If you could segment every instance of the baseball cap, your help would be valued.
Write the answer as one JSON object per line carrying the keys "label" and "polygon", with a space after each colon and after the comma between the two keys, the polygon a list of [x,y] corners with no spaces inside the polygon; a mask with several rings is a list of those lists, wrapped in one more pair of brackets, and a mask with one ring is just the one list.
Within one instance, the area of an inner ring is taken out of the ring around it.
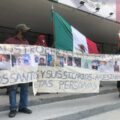
{"label": "baseball cap", "polygon": [[27,31],[32,29],[25,24],[19,24],[17,25],[16,26],[16,30],[24,30]]}

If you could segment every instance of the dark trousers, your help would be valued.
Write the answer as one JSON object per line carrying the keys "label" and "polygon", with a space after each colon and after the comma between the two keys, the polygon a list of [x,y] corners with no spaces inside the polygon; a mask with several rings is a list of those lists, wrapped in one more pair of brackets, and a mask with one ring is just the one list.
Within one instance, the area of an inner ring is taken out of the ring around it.
{"label": "dark trousers", "polygon": [[[19,85],[20,89],[20,95],[19,108],[20,109],[28,106],[28,88],[29,84],[27,83],[28,84],[24,83],[26,84],[21,84]],[[10,110],[16,110],[17,109],[16,100],[16,93],[18,85],[13,85],[9,87],[9,96]]]}

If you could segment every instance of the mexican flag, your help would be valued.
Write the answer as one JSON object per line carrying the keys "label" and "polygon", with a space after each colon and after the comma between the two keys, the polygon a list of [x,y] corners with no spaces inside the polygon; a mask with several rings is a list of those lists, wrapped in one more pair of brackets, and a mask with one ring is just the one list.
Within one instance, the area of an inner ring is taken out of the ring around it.
{"label": "mexican flag", "polygon": [[97,47],[96,44],[89,39],[84,35],[81,33],[67,22],[65,19],[60,16],[57,12],[53,11],[53,17],[54,33],[54,40],[55,48],[65,50],[76,52],[87,53],[98,53]]}

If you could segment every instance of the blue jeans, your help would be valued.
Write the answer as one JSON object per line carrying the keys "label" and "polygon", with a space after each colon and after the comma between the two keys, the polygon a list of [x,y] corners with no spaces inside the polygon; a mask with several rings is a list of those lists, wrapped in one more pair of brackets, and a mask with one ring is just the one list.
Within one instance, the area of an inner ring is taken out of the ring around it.
{"label": "blue jeans", "polygon": [[[19,109],[23,109],[21,108],[27,107],[28,103],[28,88],[29,84],[27,83],[28,84],[24,83],[26,84],[22,84],[18,85],[20,86],[20,98],[19,105]],[[9,98],[10,106],[10,110],[16,110],[17,108],[16,101],[16,97],[17,85],[12,85],[14,86],[10,86],[9,89]]]}

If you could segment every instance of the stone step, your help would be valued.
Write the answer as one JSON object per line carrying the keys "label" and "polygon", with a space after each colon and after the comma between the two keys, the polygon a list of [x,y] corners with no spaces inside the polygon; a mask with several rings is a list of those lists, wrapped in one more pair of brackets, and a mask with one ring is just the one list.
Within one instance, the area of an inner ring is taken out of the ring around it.
{"label": "stone step", "polygon": [[[88,120],[86,119],[91,118],[94,116],[99,116],[100,114],[104,114],[114,110],[119,110],[120,108],[120,97],[119,99],[117,93],[106,93],[108,94],[103,94],[99,95],[91,96],[83,98],[78,98],[69,100],[65,100],[59,101],[43,104],[38,105],[30,106],[30,110],[31,108],[33,112],[31,115],[27,115],[18,113],[15,118],[15,119],[12,120],[27,120],[25,119],[34,120],[82,120],[80,119]],[[5,115],[7,115],[9,111],[1,111],[0,114],[2,120],[7,120],[7,118],[10,119]],[[112,118],[108,120],[113,120]],[[101,120],[103,120],[102,118]]]}
{"label": "stone step", "polygon": [[[71,93],[67,94],[59,94],[61,93],[57,94],[42,94],[35,96],[33,96],[32,91],[31,93],[30,91],[29,99],[30,103],[29,101],[29,106],[39,105],[42,104],[46,104],[58,101],[71,100],[79,98],[85,98],[93,96],[97,96],[105,94],[114,93],[117,91],[116,87],[114,86],[106,86],[108,87],[104,86],[106,87],[101,87],[100,89],[100,93],[95,94],[97,93],[92,94],[94,93],[90,94],[91,93],[85,94],[69,94]],[[8,95],[2,94],[0,96],[0,111],[8,110],[9,108],[9,106]],[[17,101],[19,101],[19,95],[17,95]],[[30,90],[31,91],[31,87]]]}

